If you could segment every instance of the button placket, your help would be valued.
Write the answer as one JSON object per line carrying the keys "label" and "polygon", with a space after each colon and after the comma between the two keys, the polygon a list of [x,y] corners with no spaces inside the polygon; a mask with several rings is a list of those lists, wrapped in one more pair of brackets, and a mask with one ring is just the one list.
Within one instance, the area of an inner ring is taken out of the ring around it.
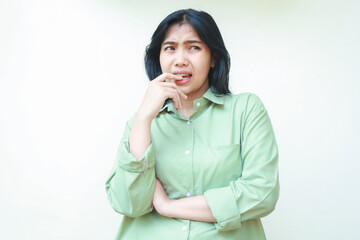
{"label": "button placket", "polygon": [[185,233],[185,231],[189,231],[190,229],[190,220],[186,220],[183,222],[184,224],[182,227],[182,229]]}
{"label": "button placket", "polygon": [[[186,166],[188,167],[189,179],[194,179],[192,166],[194,150],[194,126],[193,122],[191,118],[190,118],[186,120],[186,124],[187,126],[185,131],[188,133],[187,138],[188,136],[188,140],[184,150],[186,158],[186,162],[187,162]],[[192,184],[192,180],[190,181],[186,181],[186,186],[183,193],[186,197],[188,197],[192,196],[191,189],[193,188]],[[190,221],[188,220],[183,222],[182,230],[185,234],[189,234],[190,228]],[[197,110],[198,109],[194,110],[197,111]]]}

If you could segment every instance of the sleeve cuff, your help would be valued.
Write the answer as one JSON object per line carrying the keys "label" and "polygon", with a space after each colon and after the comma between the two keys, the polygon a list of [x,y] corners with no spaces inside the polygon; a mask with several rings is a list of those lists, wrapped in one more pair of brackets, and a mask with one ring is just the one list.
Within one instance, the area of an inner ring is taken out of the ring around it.
{"label": "sleeve cuff", "polygon": [[150,168],[154,167],[155,163],[154,151],[153,149],[152,142],[149,146],[143,155],[140,159],[135,158],[129,151],[129,148],[128,141],[125,141],[120,144],[118,151],[119,166],[125,170],[130,172],[134,172],[138,173],[143,172]]}
{"label": "sleeve cuff", "polygon": [[238,207],[230,186],[228,187],[218,188],[209,190],[204,193],[204,195],[210,208],[212,212],[214,217],[217,221],[215,224],[217,230],[222,231],[232,230],[237,229],[241,227],[241,216],[238,211]]}

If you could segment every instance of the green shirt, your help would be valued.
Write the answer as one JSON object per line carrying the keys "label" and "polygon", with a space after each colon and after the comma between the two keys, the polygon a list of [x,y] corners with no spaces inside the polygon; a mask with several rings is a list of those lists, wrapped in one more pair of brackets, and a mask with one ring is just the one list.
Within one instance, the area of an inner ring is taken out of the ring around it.
{"label": "green shirt", "polygon": [[[274,210],[279,194],[278,171],[278,150],[272,126],[266,110],[260,99],[252,93],[216,95],[209,89],[201,98],[194,101],[194,112],[188,119],[179,113],[171,100],[167,101],[156,118],[151,122],[151,143],[141,159],[137,159],[129,153],[128,140],[134,117],[127,122],[124,134],[119,147],[115,165],[106,183],[106,189],[109,200],[113,208],[124,216],[116,239],[135,240],[171,240],[200,239],[255,240],[266,239],[260,218],[266,216]],[[152,206],[155,176],[160,179],[169,198],[176,199],[199,195],[204,195],[217,222],[212,223],[170,218],[159,215]]]}

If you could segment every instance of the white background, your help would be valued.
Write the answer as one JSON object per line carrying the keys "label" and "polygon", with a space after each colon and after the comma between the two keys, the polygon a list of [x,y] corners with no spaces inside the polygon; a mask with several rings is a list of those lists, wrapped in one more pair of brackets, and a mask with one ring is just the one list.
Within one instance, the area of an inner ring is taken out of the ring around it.
{"label": "white background", "polygon": [[234,93],[253,92],[263,100],[272,120],[280,151],[280,174],[281,192],[276,211],[262,220],[269,240],[337,239],[356,239],[360,238],[359,217],[360,109],[359,105],[360,27],[360,1],[309,0],[185,1],[161,1],[69,0],[56,1],[36,0],[0,0],[0,239],[113,239],[122,217],[113,211],[107,201],[104,185],[112,166],[125,122],[137,109],[148,82],[143,65],[144,49],[157,25],[166,15],[175,10],[191,7],[209,12],[217,22],[232,58],[231,88]]}

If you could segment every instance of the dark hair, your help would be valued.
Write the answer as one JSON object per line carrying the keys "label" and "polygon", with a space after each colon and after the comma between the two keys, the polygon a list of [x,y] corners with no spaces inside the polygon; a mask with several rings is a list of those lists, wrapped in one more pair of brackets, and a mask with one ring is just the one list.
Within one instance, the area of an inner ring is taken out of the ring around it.
{"label": "dark hair", "polygon": [[144,60],[146,72],[150,80],[152,80],[162,74],[159,57],[160,56],[161,46],[169,27],[176,23],[181,24],[187,23],[191,24],[196,31],[202,41],[209,47],[212,56],[215,60],[215,66],[209,70],[208,77],[210,87],[212,87],[215,93],[222,94],[230,93],[229,86],[229,80],[230,58],[229,54],[226,48],[220,32],[213,18],[208,13],[191,9],[186,9],[182,10],[179,10],[168,15],[158,26],[152,36],[150,44],[146,48]]}

